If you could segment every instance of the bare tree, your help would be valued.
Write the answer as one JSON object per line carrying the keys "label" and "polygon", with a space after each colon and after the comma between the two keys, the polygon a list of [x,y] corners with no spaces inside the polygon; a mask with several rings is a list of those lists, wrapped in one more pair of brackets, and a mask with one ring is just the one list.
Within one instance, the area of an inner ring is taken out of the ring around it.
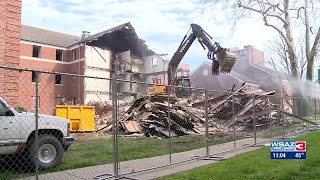
{"label": "bare tree", "polygon": [[[226,7],[230,7],[234,10],[232,14],[235,26],[240,19],[254,16],[260,18],[265,26],[269,27],[275,31],[279,39],[272,44],[269,50],[273,52],[270,61],[271,66],[278,71],[286,72],[290,77],[292,84],[293,96],[301,97],[303,93],[297,80],[306,77],[307,80],[313,80],[315,62],[319,50],[320,38],[320,27],[315,27],[309,22],[313,18],[314,20],[318,19],[311,13],[313,13],[320,9],[314,8],[314,0],[243,0],[230,0],[226,1],[216,0],[212,0],[208,3],[223,3]],[[303,114],[305,109],[300,107],[303,101],[298,99],[293,101],[294,107],[298,108],[294,111],[299,115]],[[320,4],[320,0],[316,1]]]}
{"label": "bare tree", "polygon": [[[265,25],[275,30],[280,37],[282,42],[281,43],[280,49],[275,51],[286,66],[286,71],[294,78],[300,79],[304,71],[300,71],[306,66],[306,80],[313,80],[315,59],[319,50],[320,40],[320,26],[315,33],[311,30],[316,28],[310,25],[310,11],[316,11],[313,0],[271,0],[229,0],[227,1],[215,0],[214,3],[223,3],[237,9],[235,20],[238,20],[244,17],[249,17],[255,14],[260,16]],[[306,62],[302,61],[298,55],[301,51],[301,47],[297,39],[302,37],[301,36],[297,38],[294,31],[297,31],[297,24],[304,29],[304,45],[302,45],[302,49],[304,49]],[[287,70],[289,66],[290,70]],[[320,3],[318,0],[317,3]]]}
{"label": "bare tree", "polygon": [[[291,68],[288,55],[288,48],[284,40],[281,36],[279,37],[278,37],[274,40],[269,42],[267,46],[268,46],[267,50],[268,49],[270,56],[269,62],[267,59],[267,62],[271,67],[273,69],[277,72],[280,72],[288,75],[288,77],[291,77]],[[305,54],[305,50],[303,46],[304,42],[304,41],[298,43],[298,47],[300,47],[301,48],[296,50],[297,56],[298,61],[297,62],[298,75],[299,79],[302,79],[304,74],[305,74],[307,60],[304,54]]]}

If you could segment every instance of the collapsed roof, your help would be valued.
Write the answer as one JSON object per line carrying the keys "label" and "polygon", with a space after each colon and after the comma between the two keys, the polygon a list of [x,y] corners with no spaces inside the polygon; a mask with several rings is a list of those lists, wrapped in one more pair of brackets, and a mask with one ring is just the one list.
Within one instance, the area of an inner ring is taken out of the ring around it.
{"label": "collapsed roof", "polygon": [[101,48],[109,48],[116,52],[121,52],[129,50],[131,50],[133,54],[135,54],[141,57],[146,56],[150,56],[155,54],[155,52],[149,49],[144,40],[140,39],[135,31],[135,30],[132,25],[128,22],[104,31],[90,36],[75,43],[75,44],[80,43],[86,43],[87,45],[100,47]]}

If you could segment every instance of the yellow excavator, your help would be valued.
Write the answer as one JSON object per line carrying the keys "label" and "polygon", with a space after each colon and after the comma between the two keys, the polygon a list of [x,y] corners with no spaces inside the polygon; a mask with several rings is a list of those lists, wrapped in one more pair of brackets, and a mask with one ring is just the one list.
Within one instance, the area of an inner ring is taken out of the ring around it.
{"label": "yellow excavator", "polygon": [[[179,64],[190,47],[196,38],[197,38],[199,42],[204,49],[205,50],[207,46],[208,51],[207,55],[208,59],[212,60],[212,75],[219,75],[219,73],[229,73],[232,69],[236,61],[236,57],[235,53],[231,52],[226,49],[221,47],[219,43],[215,42],[213,45],[210,40],[212,37],[197,24],[192,24],[187,33],[184,37],[177,50],[170,61],[168,67],[168,76],[167,81],[168,79],[168,85],[175,86],[170,88],[163,85],[159,85],[148,88],[148,95],[164,94],[168,94],[169,89],[171,90],[171,94],[178,97],[187,97],[191,95],[191,84],[189,76],[176,77],[176,72]],[[191,29],[191,33],[188,35]]]}

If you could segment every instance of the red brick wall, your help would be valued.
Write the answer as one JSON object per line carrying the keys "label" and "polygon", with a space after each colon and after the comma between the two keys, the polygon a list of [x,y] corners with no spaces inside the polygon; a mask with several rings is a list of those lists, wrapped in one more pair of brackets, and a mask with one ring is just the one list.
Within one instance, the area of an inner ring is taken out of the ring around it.
{"label": "red brick wall", "polygon": [[56,49],[45,47],[41,47],[40,54],[41,52],[40,56],[41,58],[46,59],[55,60],[56,58]]}
{"label": "red brick wall", "polygon": [[32,51],[33,53],[32,45],[28,44],[21,43],[20,46],[20,54],[21,56],[25,56],[32,57]]}
{"label": "red brick wall", "polygon": [[262,66],[264,66],[264,52],[259,50],[254,47],[250,45],[245,46],[243,47],[246,48],[250,50],[249,52],[251,53],[250,57],[251,55],[250,61],[249,59],[250,64],[254,64]]}
{"label": "red brick wall", "polygon": [[[53,114],[55,105],[55,99],[59,97],[60,98],[64,98],[68,101],[72,101],[72,97],[80,97],[79,101],[83,102],[84,100],[83,94],[84,88],[84,82],[83,78],[76,77],[70,76],[63,76],[63,85],[55,85],[55,75],[48,74],[42,73],[40,79],[39,89],[40,103],[40,108],[39,112],[46,114]],[[56,49],[42,46],[41,49],[41,58],[25,59],[22,58],[21,61],[20,66],[25,68],[45,71],[66,73],[75,74],[84,74],[84,62],[75,62],[71,64],[65,64],[62,62],[55,60],[56,56]],[[19,106],[26,108],[29,111],[34,111],[33,107],[34,103],[33,97],[35,96],[35,83],[32,82],[32,72],[21,72],[19,76],[20,87],[19,100]],[[21,43],[20,50],[21,48],[21,56],[26,56],[32,58],[32,44],[27,44]],[[64,62],[72,62],[72,54],[71,50],[64,50]],[[82,59],[84,56],[84,48],[82,48],[81,53]],[[54,62],[43,62],[44,59],[48,60],[52,60]],[[79,56],[77,50],[77,59]]]}
{"label": "red brick wall", "polygon": [[[65,50],[64,53],[64,61],[69,62],[73,61],[72,60],[72,51],[74,50]],[[80,49],[81,58],[84,58],[85,50],[85,48],[83,47],[79,48],[74,48],[76,49],[76,59],[79,59],[79,49]]]}
{"label": "red brick wall", "polygon": [[[42,73],[40,76],[39,90],[40,102],[40,108],[39,112],[46,114],[53,114],[55,105],[55,99],[59,97],[64,98],[68,101],[71,101],[73,96],[77,97],[80,95],[81,102],[83,102],[83,95],[84,83],[83,78],[81,78],[70,76],[63,76],[62,85],[55,85],[55,75]],[[79,63],[69,64],[53,63],[30,60],[21,59],[20,65],[26,68],[54,72],[83,74],[83,70],[84,62],[80,62],[80,68]],[[29,111],[34,111],[33,107],[34,103],[32,97],[36,96],[35,95],[35,83],[32,82],[32,72],[21,72],[19,76],[20,87],[19,96],[19,106],[26,108]],[[79,87],[79,82],[80,84],[80,90]]]}
{"label": "red brick wall", "polygon": [[[1,0],[0,7],[0,65],[19,66],[20,43],[21,25],[21,0]],[[7,102],[14,106],[16,106],[18,102],[18,84],[17,80],[18,76],[16,72],[0,69],[0,96],[6,99]]]}

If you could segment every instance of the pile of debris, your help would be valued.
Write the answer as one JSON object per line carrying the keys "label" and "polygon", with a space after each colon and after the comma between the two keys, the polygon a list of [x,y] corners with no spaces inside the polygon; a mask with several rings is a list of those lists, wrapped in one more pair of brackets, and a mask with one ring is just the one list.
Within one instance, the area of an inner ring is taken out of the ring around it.
{"label": "pile of debris", "polygon": [[[183,99],[172,96],[160,95],[144,96],[138,99],[130,106],[119,106],[118,115],[118,125],[120,133],[128,135],[154,137],[172,137],[197,134],[200,135],[205,134],[206,129],[205,114],[205,102],[202,94],[197,96],[200,98],[192,102],[187,99]],[[280,126],[287,122],[286,115],[292,116],[292,114],[282,111],[281,103],[279,98],[272,102],[270,100],[275,91],[265,91],[255,86],[243,84],[237,91],[234,87],[225,93],[219,93],[211,94],[207,97],[208,115],[208,128],[209,134],[221,133],[226,134],[233,132],[234,127],[237,133],[245,132],[246,133],[252,133],[254,119],[256,122],[256,126],[257,130],[266,129],[271,126]],[[96,131],[102,130],[105,132],[111,132],[112,128],[112,109],[110,105],[98,104],[96,107]],[[297,118],[303,121],[310,122],[298,116]]]}
{"label": "pile of debris", "polygon": [[[99,102],[95,103],[88,103],[88,105],[93,106],[94,106],[95,110],[95,131],[99,131],[103,130],[106,131],[110,131],[112,127],[112,105],[108,102]],[[125,110],[129,108],[130,107],[126,104],[119,104],[119,107],[117,112],[118,116],[120,119],[125,117]]]}
{"label": "pile of debris", "polygon": [[96,102],[94,103],[88,103],[89,106],[94,106],[95,110],[95,130],[100,129],[111,124],[112,116],[112,106],[107,102]]}
{"label": "pile of debris", "polygon": [[126,111],[127,115],[125,118],[120,120],[120,129],[127,134],[134,134],[132,133],[142,134],[148,137],[171,137],[187,135],[203,133],[205,132],[204,123],[205,125],[205,119],[201,116],[203,116],[203,111],[197,111],[196,113],[189,108],[183,105],[179,104],[180,99],[173,97],[168,98],[168,96],[162,95],[156,95],[152,96],[147,96],[136,100],[132,106]]}
{"label": "pile of debris", "polygon": [[[282,125],[283,121],[283,114],[279,111],[281,107],[280,103],[276,104],[270,102],[270,95],[274,95],[275,91],[264,91],[259,88],[253,88],[249,86],[244,85],[235,92],[233,87],[228,93],[221,94],[217,97],[208,99],[208,103],[209,109],[208,114],[208,118],[221,125],[222,125],[226,128],[230,128],[234,125],[238,130],[245,131],[251,131],[253,128],[253,120],[256,119],[256,128],[268,128],[270,122],[274,126]],[[198,102],[193,104],[194,108],[195,107],[203,106],[204,102]]]}
{"label": "pile of debris", "polygon": [[[205,102],[197,100],[197,102],[192,103],[190,108],[184,104],[179,104],[184,101],[172,96],[169,98],[165,95],[156,95],[152,96],[147,96],[136,100],[132,106],[126,112],[126,116],[119,121],[120,130],[126,134],[142,134],[148,137],[171,137],[195,134],[205,134],[205,116],[204,112]],[[232,89],[227,93],[208,98],[208,129],[210,134],[218,132],[231,132],[234,124],[238,131],[248,131],[253,129],[253,117],[255,116],[257,127],[266,128],[270,125],[270,120],[273,126],[282,125],[284,115],[279,110],[281,105],[271,104],[269,96],[275,93],[274,91],[267,92],[258,88],[252,89],[244,85],[237,90]],[[254,92],[255,98],[252,97]],[[169,128],[169,122],[171,125]]]}

